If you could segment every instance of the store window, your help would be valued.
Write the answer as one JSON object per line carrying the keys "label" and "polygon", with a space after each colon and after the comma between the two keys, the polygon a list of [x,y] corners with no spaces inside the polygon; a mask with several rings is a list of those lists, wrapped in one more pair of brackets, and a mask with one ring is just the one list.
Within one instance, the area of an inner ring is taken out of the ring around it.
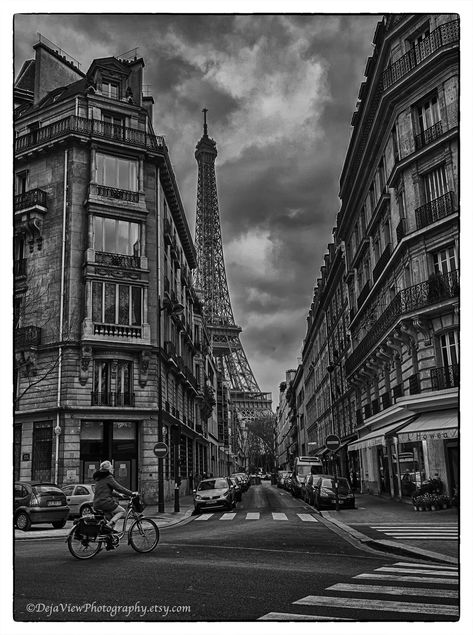
{"label": "store window", "polygon": [[96,158],[97,169],[96,182],[101,185],[132,191],[138,191],[138,161],[105,154],[101,153],[97,153]]}
{"label": "store window", "polygon": [[140,224],[138,223],[98,216],[94,216],[94,237],[93,248],[98,251],[136,256],[140,256]]}
{"label": "store window", "polygon": [[93,321],[99,323],[129,325],[138,326],[142,324],[142,291],[141,287],[111,283],[92,282],[92,317]]}

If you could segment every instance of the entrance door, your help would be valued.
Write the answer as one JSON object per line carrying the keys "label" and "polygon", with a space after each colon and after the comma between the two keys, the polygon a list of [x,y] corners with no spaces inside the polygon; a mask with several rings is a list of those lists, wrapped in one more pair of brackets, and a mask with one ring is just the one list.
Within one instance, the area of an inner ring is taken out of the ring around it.
{"label": "entrance door", "polygon": [[34,422],[33,436],[32,471],[32,479],[39,481],[50,482],[51,480],[53,433],[52,421]]}

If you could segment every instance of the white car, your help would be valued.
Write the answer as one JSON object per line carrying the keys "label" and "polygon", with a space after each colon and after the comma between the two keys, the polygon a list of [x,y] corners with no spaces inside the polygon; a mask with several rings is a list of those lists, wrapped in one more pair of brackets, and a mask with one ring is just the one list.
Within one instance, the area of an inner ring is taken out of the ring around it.
{"label": "white car", "polygon": [[69,516],[81,516],[88,513],[93,514],[93,505],[92,505],[94,497],[95,484],[71,484],[60,487],[66,496],[66,500],[70,509]]}

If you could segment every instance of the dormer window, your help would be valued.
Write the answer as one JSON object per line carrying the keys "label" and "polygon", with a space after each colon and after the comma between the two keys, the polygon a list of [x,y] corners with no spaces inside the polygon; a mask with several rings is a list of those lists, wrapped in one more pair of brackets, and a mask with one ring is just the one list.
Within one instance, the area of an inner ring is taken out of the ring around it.
{"label": "dormer window", "polygon": [[119,99],[119,86],[118,82],[114,82],[106,80],[102,81],[102,94],[107,97],[113,99]]}

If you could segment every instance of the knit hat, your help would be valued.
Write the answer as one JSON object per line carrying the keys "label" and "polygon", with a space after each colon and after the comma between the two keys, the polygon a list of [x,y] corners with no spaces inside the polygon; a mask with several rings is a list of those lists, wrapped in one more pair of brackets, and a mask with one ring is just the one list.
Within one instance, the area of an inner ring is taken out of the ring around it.
{"label": "knit hat", "polygon": [[104,472],[108,471],[111,472],[113,468],[111,462],[107,460],[104,460],[100,465],[99,471]]}

